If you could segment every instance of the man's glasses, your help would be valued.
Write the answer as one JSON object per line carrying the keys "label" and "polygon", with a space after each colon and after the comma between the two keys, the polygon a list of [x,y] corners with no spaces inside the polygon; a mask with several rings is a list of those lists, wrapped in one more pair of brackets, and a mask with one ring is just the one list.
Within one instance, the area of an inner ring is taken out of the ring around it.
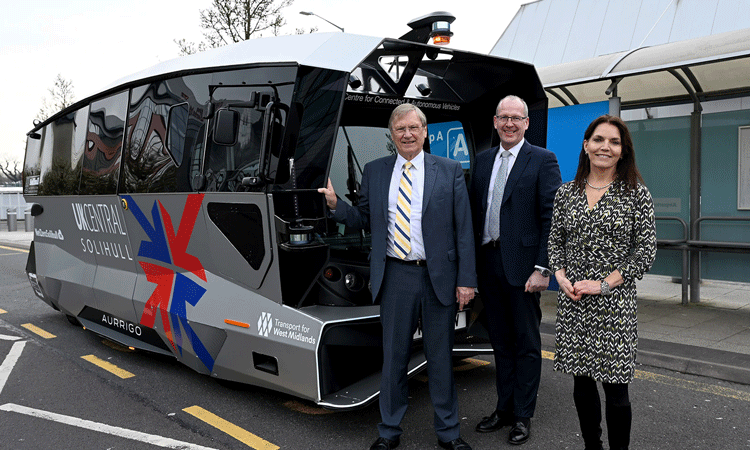
{"label": "man's glasses", "polygon": [[394,134],[403,135],[408,131],[412,134],[416,134],[418,132],[422,129],[422,126],[411,126],[407,127],[400,127],[393,129]]}
{"label": "man's glasses", "polygon": [[509,120],[513,122],[515,124],[519,124],[529,116],[524,117],[518,116],[504,116],[506,115],[501,116],[495,115],[494,117],[503,124]]}

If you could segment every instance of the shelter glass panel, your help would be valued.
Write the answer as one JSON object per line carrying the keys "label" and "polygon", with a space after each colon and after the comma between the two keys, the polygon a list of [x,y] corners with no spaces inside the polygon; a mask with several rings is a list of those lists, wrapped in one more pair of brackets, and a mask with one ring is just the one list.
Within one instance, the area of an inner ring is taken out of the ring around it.
{"label": "shelter glass panel", "polygon": [[[690,137],[690,117],[675,117],[630,121],[626,122],[632,135],[637,165],[652,196],[657,217],[678,217],[689,223]],[[681,276],[681,252],[669,250],[658,250],[656,260],[649,273],[672,276]],[[657,239],[679,239],[683,237],[682,227],[676,220],[657,220]]]}
{"label": "shelter glass panel", "polygon": [[738,209],[743,210],[750,210],[750,127],[739,127],[739,134],[738,157]]}

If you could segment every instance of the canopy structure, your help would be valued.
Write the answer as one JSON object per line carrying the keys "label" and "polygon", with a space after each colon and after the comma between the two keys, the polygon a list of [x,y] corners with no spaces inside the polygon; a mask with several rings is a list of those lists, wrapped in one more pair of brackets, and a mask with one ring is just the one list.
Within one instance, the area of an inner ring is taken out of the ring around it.
{"label": "canopy structure", "polygon": [[736,97],[750,94],[750,78],[746,76],[750,71],[750,29],[743,29],[714,35],[615,53],[578,61],[563,63],[538,69],[539,76],[550,98],[550,107],[593,102],[605,100],[615,94],[620,97],[623,107],[654,106],[659,104],[704,101],[716,98]]}

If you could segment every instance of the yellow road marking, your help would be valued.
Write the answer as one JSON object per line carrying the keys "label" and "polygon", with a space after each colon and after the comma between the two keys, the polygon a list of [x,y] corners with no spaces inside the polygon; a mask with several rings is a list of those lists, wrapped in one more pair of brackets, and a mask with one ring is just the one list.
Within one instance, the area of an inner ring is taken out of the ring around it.
{"label": "yellow road marking", "polygon": [[467,358],[462,361],[466,363],[460,366],[455,366],[452,371],[456,372],[465,371],[475,369],[482,366],[489,365],[490,362],[476,359],[472,358]]}
{"label": "yellow road marking", "polygon": [[0,245],[0,248],[7,250],[11,250],[16,252],[20,252],[27,253],[30,251],[27,249],[23,249],[12,247]]}
{"label": "yellow road marking", "polygon": [[[640,380],[649,381],[661,384],[668,385],[693,391],[706,393],[729,398],[745,401],[750,401],[750,393],[729,388],[687,380],[677,378],[639,370],[635,370],[635,378]],[[554,352],[542,351],[542,358],[554,360]]]}
{"label": "yellow road marking", "polygon": [[0,314],[4,314],[8,312],[0,308]]}
{"label": "yellow road marking", "polygon": [[245,430],[198,406],[192,406],[182,410],[189,414],[224,432],[234,438],[256,450],[277,450],[281,448]]}
{"label": "yellow road marking", "polygon": [[86,355],[81,357],[83,359],[113,374],[123,379],[134,377],[135,375],[132,373],[120,368],[113,364],[103,360],[93,355]]}
{"label": "yellow road marking", "polygon": [[54,338],[57,336],[55,335],[50,333],[30,323],[26,323],[28,324],[22,324],[21,326],[43,338],[48,339]]}
{"label": "yellow road marking", "polygon": [[713,385],[687,380],[680,379],[654,373],[636,370],[635,377],[639,379],[677,387],[694,391],[701,392],[744,401],[750,401],[750,393],[720,386]]}

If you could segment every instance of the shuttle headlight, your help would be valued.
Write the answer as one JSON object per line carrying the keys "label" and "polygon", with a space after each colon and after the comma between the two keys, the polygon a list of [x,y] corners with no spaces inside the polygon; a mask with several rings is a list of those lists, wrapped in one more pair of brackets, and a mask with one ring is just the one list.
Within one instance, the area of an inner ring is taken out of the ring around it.
{"label": "shuttle headlight", "polygon": [[362,276],[355,272],[350,272],[345,275],[344,280],[345,285],[347,289],[353,292],[357,292],[361,290],[364,286],[364,280]]}

